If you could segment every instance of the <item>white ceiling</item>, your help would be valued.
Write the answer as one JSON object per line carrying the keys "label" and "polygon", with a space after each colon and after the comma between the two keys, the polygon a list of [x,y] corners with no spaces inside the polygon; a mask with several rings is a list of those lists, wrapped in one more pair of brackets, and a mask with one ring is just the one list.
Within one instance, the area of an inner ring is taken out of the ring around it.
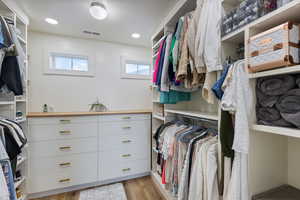
{"label": "white ceiling", "polygon": [[[91,36],[82,33],[83,30],[98,32],[102,35],[98,36],[92,36],[92,38],[96,38],[101,40],[108,41],[119,42],[133,45],[150,46],[151,35],[153,34],[163,18],[174,4],[177,0],[105,0],[104,2],[109,12],[109,15],[107,19],[100,21],[93,18],[89,13],[89,6],[92,0],[15,0],[30,18],[30,30],[73,36],[78,37],[91,38]],[[47,23],[43,20],[47,17],[57,19],[60,23],[54,26]],[[141,39],[134,39],[130,37],[133,32],[141,33]]]}

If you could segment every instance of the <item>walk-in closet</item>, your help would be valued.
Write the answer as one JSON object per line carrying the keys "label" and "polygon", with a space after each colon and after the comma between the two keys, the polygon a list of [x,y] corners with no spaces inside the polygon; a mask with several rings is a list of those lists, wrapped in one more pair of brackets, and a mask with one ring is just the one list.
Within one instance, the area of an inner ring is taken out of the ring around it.
{"label": "walk-in closet", "polygon": [[0,200],[206,200],[300,200],[299,154],[300,148],[300,0],[75,0],[0,0]]}

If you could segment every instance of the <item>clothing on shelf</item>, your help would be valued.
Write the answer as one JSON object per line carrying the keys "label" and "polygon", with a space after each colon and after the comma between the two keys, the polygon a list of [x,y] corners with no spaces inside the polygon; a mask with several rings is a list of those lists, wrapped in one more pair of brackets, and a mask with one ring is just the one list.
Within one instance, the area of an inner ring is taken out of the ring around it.
{"label": "clothing on shelf", "polygon": [[296,128],[300,128],[299,117],[300,119],[300,110],[299,103],[300,99],[299,78],[299,74],[293,75],[281,75],[261,78],[257,79],[256,88],[256,94],[257,98],[256,111],[257,124],[271,126],[287,127]]}
{"label": "clothing on shelf", "polygon": [[[202,96],[208,103],[213,104],[215,98],[211,89],[216,80],[217,76],[216,71],[220,70],[224,67],[221,64],[221,32],[220,28],[221,18],[221,2],[217,0],[210,1],[208,0],[198,1],[196,10],[187,14],[179,19],[173,32],[168,32],[161,42],[157,56],[155,61],[153,77],[153,83],[158,86],[161,95],[166,95],[165,92],[170,92],[174,91],[190,93],[199,90],[203,85]],[[189,99],[181,99],[177,101],[170,99],[171,104],[181,101],[188,101]],[[161,101],[161,103],[169,104],[169,101]],[[209,21],[212,17],[214,18],[213,22]]]}
{"label": "clothing on shelf", "polygon": [[0,27],[1,25],[0,32],[0,63],[1,67],[0,76],[0,88],[2,92],[7,93],[11,91],[16,95],[23,95],[23,87],[25,87],[26,83],[25,75],[26,71],[25,66],[25,60],[26,58],[24,50],[21,45],[17,37],[16,31],[14,26],[7,23],[4,17],[0,16]]}
{"label": "clothing on shelf", "polygon": [[[161,180],[167,190],[175,197],[181,200],[196,199],[201,199],[201,195],[207,196],[209,200],[215,200],[219,195],[217,169],[218,171],[217,157],[217,137],[215,136],[217,131],[213,129],[203,127],[199,125],[191,125],[179,120],[175,120],[159,126],[154,136],[157,146],[156,146],[158,153],[157,167],[156,171],[161,175]],[[198,179],[200,175],[203,179]],[[200,188],[202,192],[198,192]]]}

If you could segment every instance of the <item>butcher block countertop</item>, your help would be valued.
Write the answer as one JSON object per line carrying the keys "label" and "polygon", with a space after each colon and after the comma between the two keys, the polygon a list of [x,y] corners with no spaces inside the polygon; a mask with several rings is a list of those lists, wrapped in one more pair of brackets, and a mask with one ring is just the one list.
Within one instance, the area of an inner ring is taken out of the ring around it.
{"label": "butcher block countertop", "polygon": [[124,110],[120,111],[115,111],[97,112],[44,112],[32,112],[28,113],[27,117],[31,118],[36,117],[66,117],[71,116],[69,117],[76,116],[84,116],[103,115],[108,115],[127,114],[150,114],[153,112],[150,110]]}

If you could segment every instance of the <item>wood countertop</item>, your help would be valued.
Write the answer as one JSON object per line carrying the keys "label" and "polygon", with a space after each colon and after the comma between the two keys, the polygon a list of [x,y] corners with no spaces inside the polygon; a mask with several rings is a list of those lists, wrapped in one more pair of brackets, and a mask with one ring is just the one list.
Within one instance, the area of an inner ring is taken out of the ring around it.
{"label": "wood countertop", "polygon": [[83,116],[87,116],[104,115],[108,115],[127,114],[150,114],[153,112],[150,110],[124,110],[120,111],[115,111],[97,112],[45,112],[47,113],[41,112],[31,112],[27,114],[27,117],[31,118],[36,117],[62,117]]}

